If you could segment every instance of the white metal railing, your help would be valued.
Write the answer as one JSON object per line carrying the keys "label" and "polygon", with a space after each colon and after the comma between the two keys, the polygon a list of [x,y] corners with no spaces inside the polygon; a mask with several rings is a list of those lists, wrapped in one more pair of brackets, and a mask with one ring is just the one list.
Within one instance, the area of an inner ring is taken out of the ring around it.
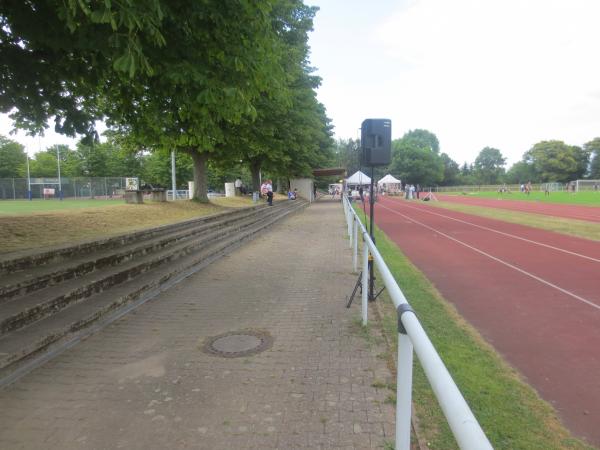
{"label": "white metal railing", "polygon": [[344,210],[348,227],[347,231],[350,238],[350,246],[353,250],[353,260],[355,272],[358,253],[358,237],[359,229],[363,239],[362,260],[362,325],[367,325],[368,279],[368,262],[370,253],[398,313],[397,395],[396,406],[396,423],[395,446],[396,450],[410,450],[413,349],[416,354],[460,448],[472,450],[492,449],[491,445],[427,335],[359,218],[347,198],[343,197]]}
{"label": "white metal railing", "polygon": [[173,190],[167,190],[167,199],[168,201],[179,200],[188,200],[189,198],[189,190],[176,190],[175,193],[175,198],[173,198]]}

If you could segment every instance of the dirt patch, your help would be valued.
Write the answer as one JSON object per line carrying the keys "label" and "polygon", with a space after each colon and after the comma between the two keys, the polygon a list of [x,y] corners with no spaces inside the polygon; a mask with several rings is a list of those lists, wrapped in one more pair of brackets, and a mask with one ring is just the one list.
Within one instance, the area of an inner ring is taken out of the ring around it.
{"label": "dirt patch", "polygon": [[[184,201],[161,203],[147,203],[140,205],[122,205],[103,208],[91,208],[79,210],[70,210],[14,216],[0,217],[0,254],[4,254],[34,248],[42,248],[117,235],[136,230],[148,228],[221,212],[228,209],[226,199],[221,199],[218,204],[202,204],[190,201]],[[249,206],[251,203],[236,206]]]}

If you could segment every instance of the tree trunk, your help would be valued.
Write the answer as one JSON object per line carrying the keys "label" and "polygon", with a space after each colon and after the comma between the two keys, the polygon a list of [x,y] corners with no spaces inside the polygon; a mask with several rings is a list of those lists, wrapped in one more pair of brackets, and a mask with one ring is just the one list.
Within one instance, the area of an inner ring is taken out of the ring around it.
{"label": "tree trunk", "polygon": [[190,149],[186,151],[192,157],[193,163],[193,171],[194,185],[193,200],[208,204],[207,187],[207,175],[206,170],[209,157],[207,153],[201,153],[196,149]]}
{"label": "tree trunk", "polygon": [[256,192],[260,191],[260,162],[258,161],[251,161],[250,163],[250,167],[252,182],[252,189],[255,193]]}

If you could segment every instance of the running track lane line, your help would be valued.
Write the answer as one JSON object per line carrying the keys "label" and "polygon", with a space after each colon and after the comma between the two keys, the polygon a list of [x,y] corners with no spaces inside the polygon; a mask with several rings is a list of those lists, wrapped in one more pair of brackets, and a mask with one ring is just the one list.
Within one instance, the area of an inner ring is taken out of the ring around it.
{"label": "running track lane line", "polygon": [[[530,243],[568,254],[600,263],[600,259],[595,258],[550,245],[535,241],[491,228],[473,223],[467,221],[431,211],[427,208],[419,208],[408,205],[402,205],[408,208],[449,219],[475,227],[503,235],[509,237]],[[392,202],[396,202],[393,199]]]}
{"label": "running track lane line", "polygon": [[591,301],[577,295],[548,281],[541,278],[529,272],[483,251],[442,232],[436,229],[385,206],[380,203],[381,207],[403,217],[408,220],[435,232],[436,233],[470,249],[495,261],[538,281],[563,293],[596,309],[600,310],[600,306]]}

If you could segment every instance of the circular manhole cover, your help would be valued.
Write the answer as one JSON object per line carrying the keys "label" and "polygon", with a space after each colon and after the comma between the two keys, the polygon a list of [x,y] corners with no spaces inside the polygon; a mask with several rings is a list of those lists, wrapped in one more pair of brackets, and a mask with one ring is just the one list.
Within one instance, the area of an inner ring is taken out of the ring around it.
{"label": "circular manhole cover", "polygon": [[239,331],[231,332],[208,338],[203,346],[203,350],[207,353],[223,357],[233,358],[251,355],[264,351],[271,347],[273,339],[268,332],[257,330],[245,330]]}

